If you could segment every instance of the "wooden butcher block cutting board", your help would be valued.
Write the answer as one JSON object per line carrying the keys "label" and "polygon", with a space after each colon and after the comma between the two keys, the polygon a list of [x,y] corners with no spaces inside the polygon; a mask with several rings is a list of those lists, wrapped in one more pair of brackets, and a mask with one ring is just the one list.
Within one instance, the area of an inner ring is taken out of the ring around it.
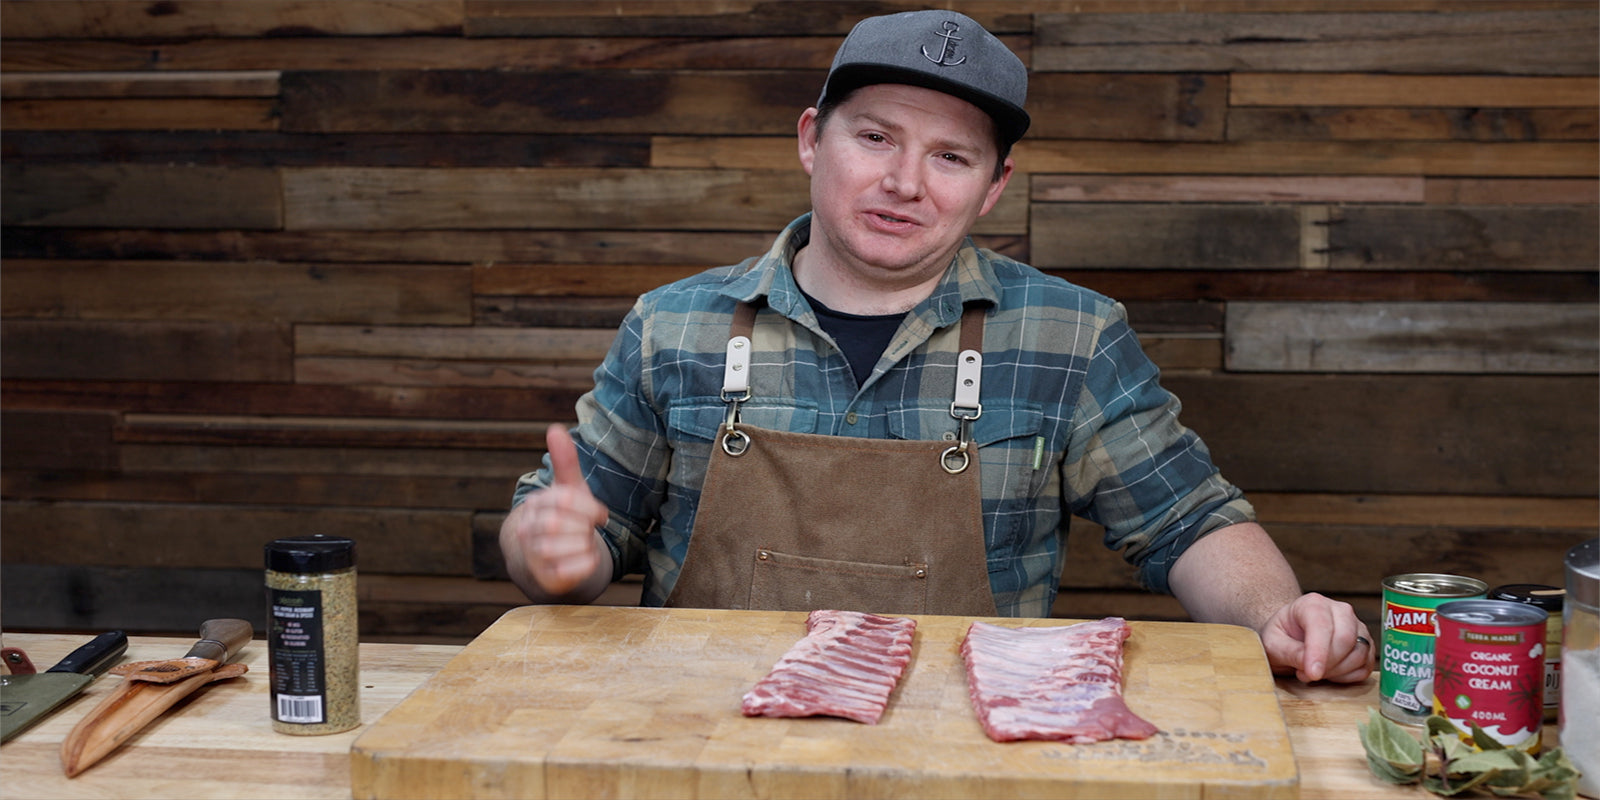
{"label": "wooden butcher block cutting board", "polygon": [[[971,706],[959,647],[972,618],[918,615],[911,663],[877,726],[826,717],[787,719],[742,716],[741,698],[806,631],[804,613],[530,605],[509,611],[435,675],[363,733],[352,746],[352,791],[354,798],[871,798],[1085,798],[1296,797],[1299,777],[1269,670],[1256,635],[1246,628],[1192,623],[1134,622],[1125,652],[1125,694],[1129,707],[1162,730],[1152,739],[1073,745],[1051,742],[995,743],[985,736]],[[1066,625],[1071,619],[989,620],[1008,626]]]}

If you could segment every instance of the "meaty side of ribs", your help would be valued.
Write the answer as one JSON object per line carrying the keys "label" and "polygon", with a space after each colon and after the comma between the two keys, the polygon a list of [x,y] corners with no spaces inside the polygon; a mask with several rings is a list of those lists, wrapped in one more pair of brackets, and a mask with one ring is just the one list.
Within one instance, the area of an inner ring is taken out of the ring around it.
{"label": "meaty side of ribs", "polygon": [[1132,631],[1123,618],[1110,617],[1069,626],[1009,628],[974,621],[960,648],[967,667],[970,697],[982,727],[991,739],[998,742],[1028,739],[1055,740],[1079,744],[1115,738],[1145,739],[1159,730],[1127,708],[1121,692],[1123,644]]}
{"label": "meaty side of ribs", "polygon": [[915,620],[846,611],[818,610],[807,615],[807,632],[743,698],[742,711],[747,716],[789,717],[833,716],[876,725],[887,705],[888,698],[911,660],[911,644],[916,624]]}

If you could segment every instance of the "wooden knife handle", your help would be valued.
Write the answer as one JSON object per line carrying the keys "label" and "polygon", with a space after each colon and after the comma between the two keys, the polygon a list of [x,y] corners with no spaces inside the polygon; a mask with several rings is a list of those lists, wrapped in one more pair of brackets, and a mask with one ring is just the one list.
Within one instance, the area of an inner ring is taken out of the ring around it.
{"label": "wooden knife handle", "polygon": [[200,640],[193,645],[185,657],[199,657],[213,660],[220,664],[226,663],[230,659],[253,637],[253,627],[248,621],[240,619],[225,619],[211,619],[203,623],[200,629]]}

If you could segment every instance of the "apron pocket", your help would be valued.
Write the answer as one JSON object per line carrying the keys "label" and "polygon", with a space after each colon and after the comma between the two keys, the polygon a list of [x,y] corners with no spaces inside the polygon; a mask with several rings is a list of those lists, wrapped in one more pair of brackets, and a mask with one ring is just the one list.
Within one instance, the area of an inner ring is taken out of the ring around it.
{"label": "apron pocket", "polygon": [[755,552],[748,609],[782,611],[847,610],[883,614],[922,614],[927,606],[928,569],[926,564],[884,564],[826,559],[789,554],[763,548]]}

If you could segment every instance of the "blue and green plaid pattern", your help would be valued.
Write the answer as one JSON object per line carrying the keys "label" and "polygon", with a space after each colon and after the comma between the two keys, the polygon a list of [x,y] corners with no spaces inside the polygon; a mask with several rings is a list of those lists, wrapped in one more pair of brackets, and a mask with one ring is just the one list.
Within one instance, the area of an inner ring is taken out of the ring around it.
{"label": "blue and green plaid pattern", "polygon": [[[596,387],[579,401],[575,434],[586,481],[613,513],[604,531],[618,574],[643,573],[645,605],[663,606],[685,558],[715,431],[727,412],[719,393],[732,311],[740,300],[762,305],[753,337],[752,397],[741,409],[743,423],[773,429],[856,437],[937,440],[953,438],[958,424],[950,415],[960,315],[967,302],[989,307],[984,333],[981,417],[973,424],[981,462],[984,531],[992,589],[1001,615],[1048,616],[1057,591],[1069,518],[1076,515],[1104,526],[1106,546],[1121,551],[1151,590],[1168,593],[1167,570],[1185,548],[1211,530],[1255,518],[1241,492],[1219,475],[1202,440],[1178,422],[1179,401],[1158,384],[1158,370],[1142,350],[1120,303],[966,242],[944,280],[906,319],[864,386],[858,386],[843,355],[822,329],[791,275],[790,260],[809,238],[809,214],[788,225],[767,254],[653,290],[637,301],[595,377]],[[520,478],[513,504],[549,480],[548,459],[543,469]]]}

